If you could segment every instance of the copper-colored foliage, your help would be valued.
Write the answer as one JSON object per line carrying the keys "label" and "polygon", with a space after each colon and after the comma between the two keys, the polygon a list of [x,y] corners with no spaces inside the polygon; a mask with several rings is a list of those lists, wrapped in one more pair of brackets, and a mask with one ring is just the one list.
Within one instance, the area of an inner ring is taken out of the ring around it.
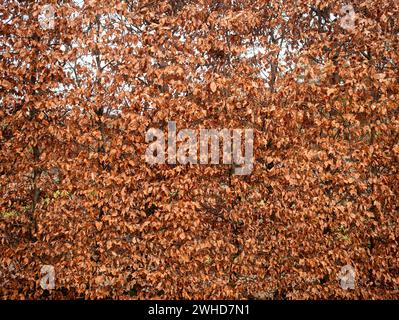
{"label": "copper-colored foliage", "polygon": [[[364,299],[399,298],[398,236],[399,192],[398,175],[399,139],[399,1],[351,0],[356,15],[355,28],[343,28],[340,21],[343,2],[334,0],[150,1],[84,1],[81,7],[74,2],[1,0],[0,8],[0,298],[85,298],[238,299],[349,298]],[[149,165],[144,161],[147,128],[164,128],[168,120],[176,121],[178,128],[255,128],[254,169],[249,176],[234,176],[230,165]],[[336,277],[347,263],[356,270],[356,289],[344,291]],[[42,265],[53,265],[56,273],[55,290],[42,290],[40,283]],[[44,28],[38,19],[42,5],[52,3],[55,13],[54,28]]]}

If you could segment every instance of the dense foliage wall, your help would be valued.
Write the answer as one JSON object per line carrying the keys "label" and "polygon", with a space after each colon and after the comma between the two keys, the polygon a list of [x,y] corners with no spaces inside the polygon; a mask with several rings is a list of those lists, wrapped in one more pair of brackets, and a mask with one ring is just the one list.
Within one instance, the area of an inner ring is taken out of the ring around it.
{"label": "dense foliage wall", "polygon": [[[399,1],[353,0],[349,3],[355,12],[341,11],[346,2],[309,0],[267,1],[230,0],[122,1],[0,1],[0,292],[2,298],[200,298],[281,299],[304,298],[399,298],[398,240],[399,188],[398,178],[399,142]],[[254,128],[254,168],[250,175],[233,175],[232,165],[150,165],[145,162],[145,131],[152,127],[166,130],[168,120],[176,121],[178,128]],[[356,289],[341,289],[337,276],[343,266],[352,265],[356,272]],[[44,291],[40,285],[42,265],[54,266],[56,288]],[[43,25],[42,9],[50,3],[53,25]],[[349,28],[341,19],[349,19]]]}

